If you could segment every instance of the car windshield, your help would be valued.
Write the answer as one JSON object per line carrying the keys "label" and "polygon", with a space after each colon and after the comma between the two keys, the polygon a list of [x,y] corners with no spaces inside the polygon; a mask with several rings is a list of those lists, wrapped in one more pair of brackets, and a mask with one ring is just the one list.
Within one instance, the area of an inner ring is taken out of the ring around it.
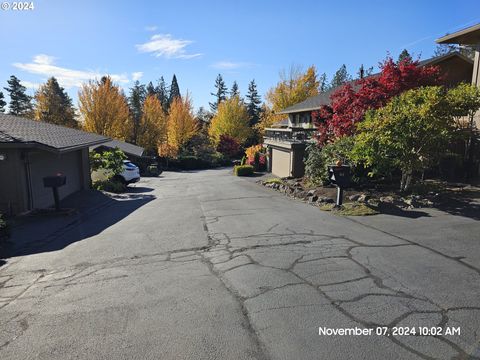
{"label": "car windshield", "polygon": [[136,165],[128,161],[125,161],[124,164],[126,167],[136,167]]}

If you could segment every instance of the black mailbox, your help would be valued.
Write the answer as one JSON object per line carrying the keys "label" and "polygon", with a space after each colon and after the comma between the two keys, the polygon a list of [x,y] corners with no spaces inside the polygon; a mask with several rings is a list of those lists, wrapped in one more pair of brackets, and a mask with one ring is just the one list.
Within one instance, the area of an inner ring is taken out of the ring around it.
{"label": "black mailbox", "polygon": [[329,179],[331,182],[339,187],[344,188],[349,186],[350,184],[350,166],[346,165],[342,165],[338,166],[329,166],[328,169],[329,175]]}
{"label": "black mailbox", "polygon": [[54,176],[48,176],[43,178],[44,187],[52,188],[55,206],[56,211],[60,211],[60,203],[58,191],[58,187],[60,187],[66,184],[66,176],[60,173]]}
{"label": "black mailbox", "polygon": [[66,176],[64,175],[57,175],[53,176],[48,176],[43,178],[44,187],[48,187],[53,188],[62,186],[66,184]]}
{"label": "black mailbox", "polygon": [[328,176],[330,181],[337,186],[337,194],[336,205],[338,206],[342,205],[343,201],[343,188],[350,186],[350,180],[351,176],[350,171],[350,166],[346,165],[332,165],[328,167]]}

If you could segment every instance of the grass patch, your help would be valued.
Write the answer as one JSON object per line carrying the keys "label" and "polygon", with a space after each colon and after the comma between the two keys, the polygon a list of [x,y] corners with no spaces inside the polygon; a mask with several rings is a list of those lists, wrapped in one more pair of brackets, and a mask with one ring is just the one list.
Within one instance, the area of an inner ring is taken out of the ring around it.
{"label": "grass patch", "polygon": [[279,178],[270,178],[265,180],[262,182],[265,184],[283,184],[283,181]]}
{"label": "grass patch", "polygon": [[345,203],[339,208],[336,207],[335,204],[328,204],[322,205],[319,209],[323,211],[332,211],[334,214],[344,216],[367,216],[379,214],[380,212],[362,203]]}

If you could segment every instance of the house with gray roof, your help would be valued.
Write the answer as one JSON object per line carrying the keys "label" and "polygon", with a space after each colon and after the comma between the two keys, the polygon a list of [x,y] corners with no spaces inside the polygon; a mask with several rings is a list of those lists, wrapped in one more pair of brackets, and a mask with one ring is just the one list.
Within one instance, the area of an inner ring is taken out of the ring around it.
{"label": "house with gray roof", "polygon": [[133,161],[135,158],[139,158],[143,156],[145,151],[143,147],[126,142],[118,140],[112,140],[101,144],[90,147],[91,150],[99,151],[103,151],[110,150],[117,148],[124,152],[129,159]]}
{"label": "house with gray roof", "polygon": [[[282,177],[302,177],[304,173],[304,159],[306,146],[311,142],[316,131],[312,118],[312,112],[318,110],[325,105],[329,105],[331,96],[338,88],[335,88],[319,94],[284,109],[277,114],[285,115],[285,119],[269,128],[265,128],[264,145],[268,149],[269,159],[269,170],[275,175]],[[451,53],[421,61],[418,66],[439,66],[444,86],[454,86],[462,82],[471,82],[474,65],[474,61],[457,52]],[[357,81],[352,81],[351,84],[354,90],[358,87]],[[377,73],[369,76],[378,76]]]}
{"label": "house with gray roof", "polygon": [[80,190],[90,188],[89,147],[101,144],[111,140],[103,136],[74,129],[6,114],[0,114],[0,212],[14,215],[34,209],[49,207],[53,205],[52,189],[44,187],[43,181],[44,177],[62,174],[66,176],[66,184],[59,188],[60,199]]}

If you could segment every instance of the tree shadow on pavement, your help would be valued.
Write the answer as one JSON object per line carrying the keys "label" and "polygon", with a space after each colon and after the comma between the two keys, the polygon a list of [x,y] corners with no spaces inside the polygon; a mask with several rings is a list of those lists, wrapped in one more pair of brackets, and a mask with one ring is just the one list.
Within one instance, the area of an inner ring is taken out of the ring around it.
{"label": "tree shadow on pavement", "polygon": [[435,205],[435,208],[450,214],[453,215],[471,218],[471,219],[480,220],[480,191],[464,191],[463,193],[455,194],[450,193],[450,194],[445,195],[437,205]]}
{"label": "tree shadow on pavement", "polygon": [[[96,235],[125,218],[146,204],[155,199],[155,196],[146,194],[126,194],[121,198],[116,198],[97,192],[94,199],[98,202],[98,206],[92,206],[88,209],[81,209],[74,216],[64,217],[59,216],[35,217],[24,219],[18,228],[13,228],[10,240],[0,257],[6,259],[15,256],[21,256],[60,250],[74,243]],[[99,202],[99,197],[104,197],[103,202]]]}
{"label": "tree shadow on pavement", "polygon": [[377,209],[381,214],[383,214],[402,217],[408,218],[415,219],[422,217],[431,217],[431,215],[426,212],[422,211],[414,210],[404,210],[400,208],[393,204],[385,203],[380,203]]}

